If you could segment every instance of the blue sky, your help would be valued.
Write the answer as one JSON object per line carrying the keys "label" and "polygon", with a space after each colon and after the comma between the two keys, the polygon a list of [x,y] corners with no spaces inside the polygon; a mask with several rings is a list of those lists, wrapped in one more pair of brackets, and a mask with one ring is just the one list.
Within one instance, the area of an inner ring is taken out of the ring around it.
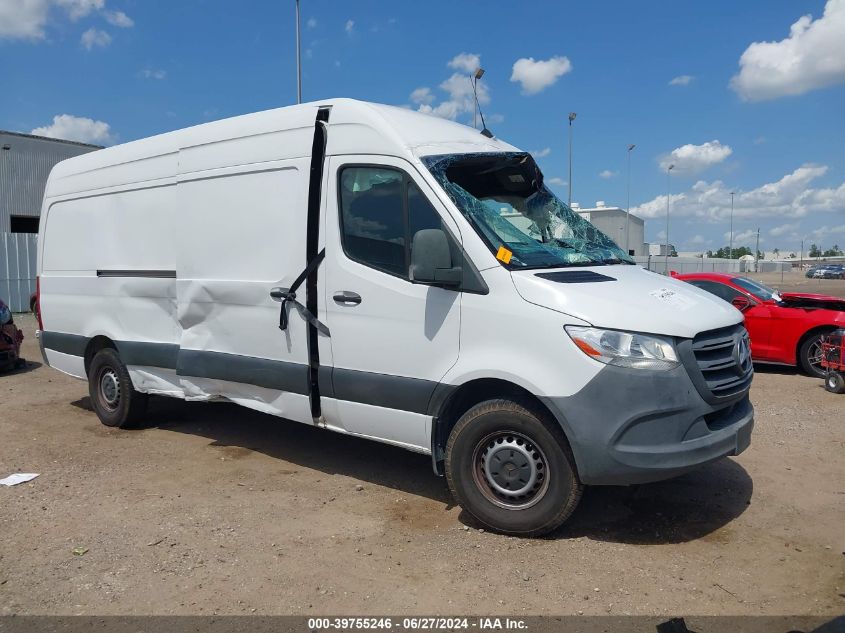
{"label": "blue sky", "polygon": [[[761,248],[798,252],[802,237],[826,247],[845,240],[845,0],[586,2],[411,2],[302,0],[303,100],[345,96],[424,109],[472,123],[466,77],[477,62],[486,69],[481,88],[488,125],[499,137],[536,154],[548,180],[563,200],[567,199],[567,113],[574,110],[573,200],[590,207],[598,200],[626,206],[626,145],[637,144],[631,156],[631,206],[646,219],[646,240],[662,241],[666,203],[666,165],[673,162],[670,240],[682,251],[702,251],[728,244],[729,191],[735,191],[735,245],[753,245],[752,233],[761,228]],[[294,0],[229,2],[222,0],[0,0],[0,69],[4,97],[0,102],[0,128],[77,138],[109,145],[211,120],[295,102]]]}

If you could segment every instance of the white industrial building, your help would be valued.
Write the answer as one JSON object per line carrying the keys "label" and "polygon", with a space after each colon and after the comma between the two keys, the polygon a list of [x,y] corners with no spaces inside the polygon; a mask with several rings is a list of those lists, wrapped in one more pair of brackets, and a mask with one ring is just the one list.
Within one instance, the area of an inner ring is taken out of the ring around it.
{"label": "white industrial building", "polygon": [[[571,208],[593,224],[612,239],[625,251],[626,245],[625,229],[626,225],[626,210],[622,208],[613,206],[607,206],[604,201],[597,201],[594,208],[584,208],[574,202]],[[630,213],[628,220],[628,230],[627,249],[630,254],[636,256],[648,255],[648,245],[644,241],[644,219]]]}

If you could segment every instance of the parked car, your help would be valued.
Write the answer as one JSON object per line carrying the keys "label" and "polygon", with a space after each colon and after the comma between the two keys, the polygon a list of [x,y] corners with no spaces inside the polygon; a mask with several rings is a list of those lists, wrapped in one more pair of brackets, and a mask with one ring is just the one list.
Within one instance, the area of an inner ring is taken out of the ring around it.
{"label": "parked car", "polygon": [[301,423],[389,443],[432,456],[434,471],[445,475],[457,502],[484,525],[509,534],[538,535],[559,527],[575,509],[585,484],[630,484],[665,479],[746,449],[750,442],[754,412],[747,392],[754,373],[742,316],[729,305],[691,286],[641,269],[608,237],[564,204],[543,183],[543,174],[529,153],[473,128],[400,108],[343,99],[330,99],[210,123],[71,158],[54,166],[46,185],[38,244],[41,340],[49,366],[88,381],[92,407],[104,425],[123,427],[142,419],[148,393],[195,400],[227,400]]}
{"label": "parked car", "polygon": [[820,367],[821,355],[821,337],[845,324],[845,299],[819,294],[795,293],[781,293],[755,280],[728,274],[714,273],[677,274],[676,279],[681,279],[713,294],[732,304],[744,314],[746,327],[750,336],[753,361],[797,365],[807,374],[819,377],[824,376],[824,370]]}
{"label": "parked car", "polygon": [[829,265],[819,268],[814,274],[814,278],[831,279],[845,279],[845,265],[832,264],[834,265]]}
{"label": "parked car", "polygon": [[11,369],[22,367],[26,362],[20,358],[20,347],[25,335],[15,325],[11,311],[2,299],[0,299],[0,371],[7,371]]}

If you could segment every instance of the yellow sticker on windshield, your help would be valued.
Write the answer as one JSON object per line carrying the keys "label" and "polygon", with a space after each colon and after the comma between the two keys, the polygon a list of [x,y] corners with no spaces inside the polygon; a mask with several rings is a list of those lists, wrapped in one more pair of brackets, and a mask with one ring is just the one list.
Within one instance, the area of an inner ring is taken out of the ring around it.
{"label": "yellow sticker on windshield", "polygon": [[497,255],[496,253],[496,258],[506,264],[510,264],[509,263],[512,257],[512,252],[503,246],[498,249]]}

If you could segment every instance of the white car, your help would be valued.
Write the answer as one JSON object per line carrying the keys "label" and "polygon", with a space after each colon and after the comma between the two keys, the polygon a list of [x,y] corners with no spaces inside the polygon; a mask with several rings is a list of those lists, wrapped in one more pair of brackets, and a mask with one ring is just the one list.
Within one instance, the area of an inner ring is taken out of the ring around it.
{"label": "white car", "polygon": [[511,534],[536,535],[555,529],[573,512],[585,484],[627,484],[665,479],[748,447],[754,415],[748,395],[752,372],[742,314],[730,305],[693,286],[643,270],[607,237],[555,197],[530,154],[472,128],[399,108],[338,98],[236,117],[92,152],[57,164],[47,182],[38,243],[40,338],[48,365],[88,381],[93,408],[104,424],[123,427],[142,419],[149,393],[193,400],[226,400],[288,419],[431,454],[435,471],[445,474],[457,501],[486,526]]}

